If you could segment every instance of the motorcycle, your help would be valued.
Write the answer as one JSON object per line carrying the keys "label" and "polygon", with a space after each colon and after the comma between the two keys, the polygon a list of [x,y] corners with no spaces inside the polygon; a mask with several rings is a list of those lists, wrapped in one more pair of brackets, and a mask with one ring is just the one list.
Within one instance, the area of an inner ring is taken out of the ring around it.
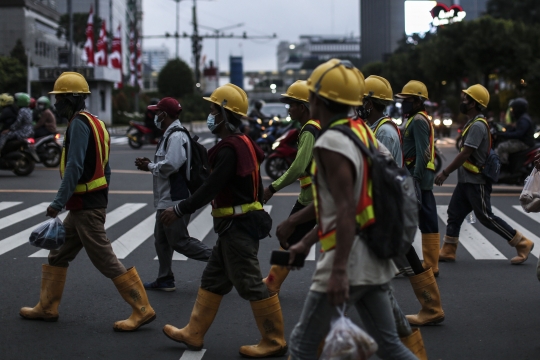
{"label": "motorcycle", "polygon": [[130,121],[129,124],[130,126],[125,134],[128,138],[128,144],[131,148],[136,149],[141,148],[144,144],[158,145],[160,138],[154,137],[153,129],[147,128],[143,122]]}
{"label": "motorcycle", "polygon": [[59,142],[60,134],[56,132],[56,134],[43,137],[36,139],[28,138],[29,148],[33,149],[39,158],[39,162],[43,163],[47,167],[53,168],[58,166],[61,160],[62,146]]}
{"label": "motorcycle", "polygon": [[9,140],[4,146],[0,155],[0,170],[10,170],[19,176],[27,176],[32,173],[35,167],[35,163],[39,162],[39,158],[34,149],[30,148],[29,141],[34,139],[27,139],[25,140]]}
{"label": "motorcycle", "polygon": [[284,123],[277,121],[272,121],[271,119],[270,125],[264,132],[259,139],[256,140],[256,142],[267,155],[272,151],[272,146],[275,142],[277,138],[281,136],[291,129],[293,125],[292,122]]}
{"label": "motorcycle", "polygon": [[441,116],[443,117],[438,117],[434,118],[433,123],[435,132],[438,137],[450,137],[451,131],[451,127],[453,122],[451,118],[451,114],[446,114],[446,113]]}
{"label": "motorcycle", "polygon": [[299,131],[295,129],[290,129],[272,144],[272,151],[266,160],[265,169],[268,176],[273,180],[275,180],[282,176],[289,168],[296,157],[298,149],[297,148],[297,143]]}

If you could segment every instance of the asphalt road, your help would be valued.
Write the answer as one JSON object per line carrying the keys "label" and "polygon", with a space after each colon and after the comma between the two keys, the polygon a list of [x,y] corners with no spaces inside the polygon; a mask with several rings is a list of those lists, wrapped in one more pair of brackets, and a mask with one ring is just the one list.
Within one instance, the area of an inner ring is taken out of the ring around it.
{"label": "asphalt road", "polygon": [[[176,258],[174,265],[177,291],[171,293],[149,292],[150,301],[157,313],[157,320],[134,333],[116,333],[111,330],[114,321],[127,318],[131,310],[119,295],[111,281],[102,276],[92,265],[83,250],[70,267],[60,309],[60,320],[56,323],[23,320],[17,315],[21,306],[33,306],[38,302],[42,264],[47,262],[42,253],[27,243],[28,232],[45,219],[44,210],[54,197],[60,181],[58,172],[38,166],[31,176],[22,178],[0,170],[0,325],[0,359],[239,359],[238,349],[241,345],[255,344],[260,338],[248,303],[240,298],[235,290],[225,297],[215,321],[205,338],[204,352],[194,353],[166,338],[160,330],[167,322],[182,328],[187,322],[195,300],[204,263]],[[509,260],[516,253],[503,239],[477,223],[463,228],[461,236],[468,239],[467,246],[459,245],[457,262],[452,264],[441,263],[438,281],[446,319],[441,325],[421,329],[430,359],[540,359],[540,346],[536,338],[540,327],[540,285],[535,275],[537,256],[533,256],[523,265],[511,266]],[[152,147],[146,146],[139,150],[132,150],[117,139],[111,149],[112,180],[108,211],[108,235],[127,268],[135,265],[143,281],[153,280],[157,273],[152,231],[153,200],[151,176],[136,170],[133,163],[136,156],[153,157]],[[300,314],[316,262],[309,261],[303,270],[292,273],[282,287],[280,298],[288,337]],[[492,203],[497,210],[532,236],[538,233],[540,217],[531,218],[517,209],[520,188],[502,187],[495,190]],[[278,193],[269,203],[274,227],[287,217],[299,190],[298,184],[294,184]],[[408,279],[399,277],[393,281],[397,299],[406,313],[417,312],[419,308]],[[212,246],[216,240],[206,211],[198,211],[192,218],[192,229],[207,245]],[[453,173],[446,186],[435,189],[439,209],[441,238],[445,229],[444,216],[456,178]],[[270,252],[278,246],[277,239],[273,237],[261,240],[259,256],[263,274],[268,272]],[[457,152],[451,142],[440,145],[448,163]],[[203,133],[201,139],[209,145],[213,140]],[[351,316],[358,321],[355,311],[351,311]],[[539,244],[534,253],[539,255]]]}

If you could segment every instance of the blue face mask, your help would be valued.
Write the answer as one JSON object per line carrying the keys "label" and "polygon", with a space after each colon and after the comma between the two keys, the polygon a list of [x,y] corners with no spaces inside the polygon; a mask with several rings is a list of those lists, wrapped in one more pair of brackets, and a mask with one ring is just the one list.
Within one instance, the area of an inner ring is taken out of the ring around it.
{"label": "blue face mask", "polygon": [[157,129],[161,129],[161,127],[163,119],[160,121],[158,121],[159,117],[162,114],[156,114],[154,118],[154,123]]}
{"label": "blue face mask", "polygon": [[215,121],[215,115],[211,114],[209,114],[207,118],[207,126],[209,130],[213,133],[217,128],[219,125],[218,123],[216,126]]}

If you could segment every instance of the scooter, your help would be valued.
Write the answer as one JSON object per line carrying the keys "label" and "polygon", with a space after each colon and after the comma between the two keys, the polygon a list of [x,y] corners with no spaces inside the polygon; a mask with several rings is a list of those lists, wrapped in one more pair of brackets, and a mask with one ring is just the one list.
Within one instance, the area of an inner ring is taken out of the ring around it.
{"label": "scooter", "polygon": [[299,132],[295,129],[290,129],[272,144],[272,151],[266,160],[265,169],[268,176],[273,180],[275,180],[282,176],[289,168],[296,157],[298,149],[297,148],[297,143]]}
{"label": "scooter", "polygon": [[284,134],[292,128],[292,122],[285,125],[280,122],[274,122],[271,126],[270,125],[256,142],[267,155],[272,151],[272,146],[276,141],[276,139]]}
{"label": "scooter", "polygon": [[57,167],[60,163],[61,160],[62,146],[59,141],[60,137],[59,133],[54,134],[43,137],[36,139],[28,138],[29,147],[32,148],[36,152],[39,158],[39,162],[43,163],[47,167]]}
{"label": "scooter", "polygon": [[19,176],[27,176],[32,173],[35,167],[35,163],[39,161],[39,158],[34,149],[29,148],[29,139],[25,140],[9,140],[4,146],[0,155],[0,170],[10,170]]}
{"label": "scooter", "polygon": [[143,122],[129,121],[130,126],[125,134],[128,138],[128,143],[130,147],[134,149],[140,149],[144,144],[158,145],[160,138],[154,137],[153,129],[147,128]]}

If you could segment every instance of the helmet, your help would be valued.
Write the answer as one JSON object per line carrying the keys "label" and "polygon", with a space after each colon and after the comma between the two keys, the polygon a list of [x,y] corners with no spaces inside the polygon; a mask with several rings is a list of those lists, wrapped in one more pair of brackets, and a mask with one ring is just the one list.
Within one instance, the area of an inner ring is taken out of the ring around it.
{"label": "helmet", "polygon": [[246,116],[248,107],[248,100],[247,95],[244,90],[233,84],[229,83],[215,89],[209,97],[203,97],[203,99],[209,101],[218,105],[237,114],[242,116]]}
{"label": "helmet", "polygon": [[465,90],[462,90],[462,92],[468,95],[475,101],[484,108],[486,108],[489,102],[490,98],[489,92],[488,91],[485,87],[479,84],[477,84],[472,86]]}
{"label": "helmet", "polygon": [[45,106],[45,108],[50,108],[51,103],[50,102],[49,98],[45,96],[42,96],[37,99],[37,104],[44,104]]}
{"label": "helmet", "polygon": [[90,94],[89,87],[87,82],[85,78],[80,74],[76,72],[64,72],[56,79],[53,90],[48,94]]}
{"label": "helmet", "polygon": [[514,116],[518,117],[527,112],[528,110],[528,102],[526,99],[522,98],[515,98],[517,99],[513,99],[510,105],[510,107]]}
{"label": "helmet", "polygon": [[4,94],[0,94],[0,107],[4,107],[10,105],[14,103],[14,99],[13,96],[12,96],[7,93],[2,93]]}
{"label": "helmet", "polygon": [[306,81],[300,80],[295,81],[287,90],[286,94],[280,94],[283,96],[280,100],[281,102],[288,103],[291,101],[294,101],[308,103],[309,101],[309,89]]}
{"label": "helmet", "polygon": [[29,108],[30,107],[32,109],[34,109],[36,105],[36,101],[35,98],[31,97],[30,100]]}
{"label": "helmet", "polygon": [[365,81],[365,89],[364,96],[381,100],[386,101],[393,101],[393,92],[390,83],[385,78],[374,75],[370,75]]}
{"label": "helmet", "polygon": [[336,59],[334,58],[318,66],[311,74],[307,82],[308,88],[317,95],[335,102],[352,106],[359,106],[363,104],[364,85],[364,77],[360,70],[354,67],[350,61]]}
{"label": "helmet", "polygon": [[29,107],[30,103],[30,97],[27,93],[19,92],[14,95],[16,105],[21,108],[24,107]]}
{"label": "helmet", "polygon": [[411,80],[403,87],[402,92],[396,95],[397,97],[402,98],[406,98],[411,96],[415,96],[420,97],[426,100],[428,100],[428,92],[427,88],[425,84],[419,81],[415,80]]}
{"label": "helmet", "polygon": [[160,99],[158,98],[151,98],[149,102],[149,105],[157,105],[159,103]]}

